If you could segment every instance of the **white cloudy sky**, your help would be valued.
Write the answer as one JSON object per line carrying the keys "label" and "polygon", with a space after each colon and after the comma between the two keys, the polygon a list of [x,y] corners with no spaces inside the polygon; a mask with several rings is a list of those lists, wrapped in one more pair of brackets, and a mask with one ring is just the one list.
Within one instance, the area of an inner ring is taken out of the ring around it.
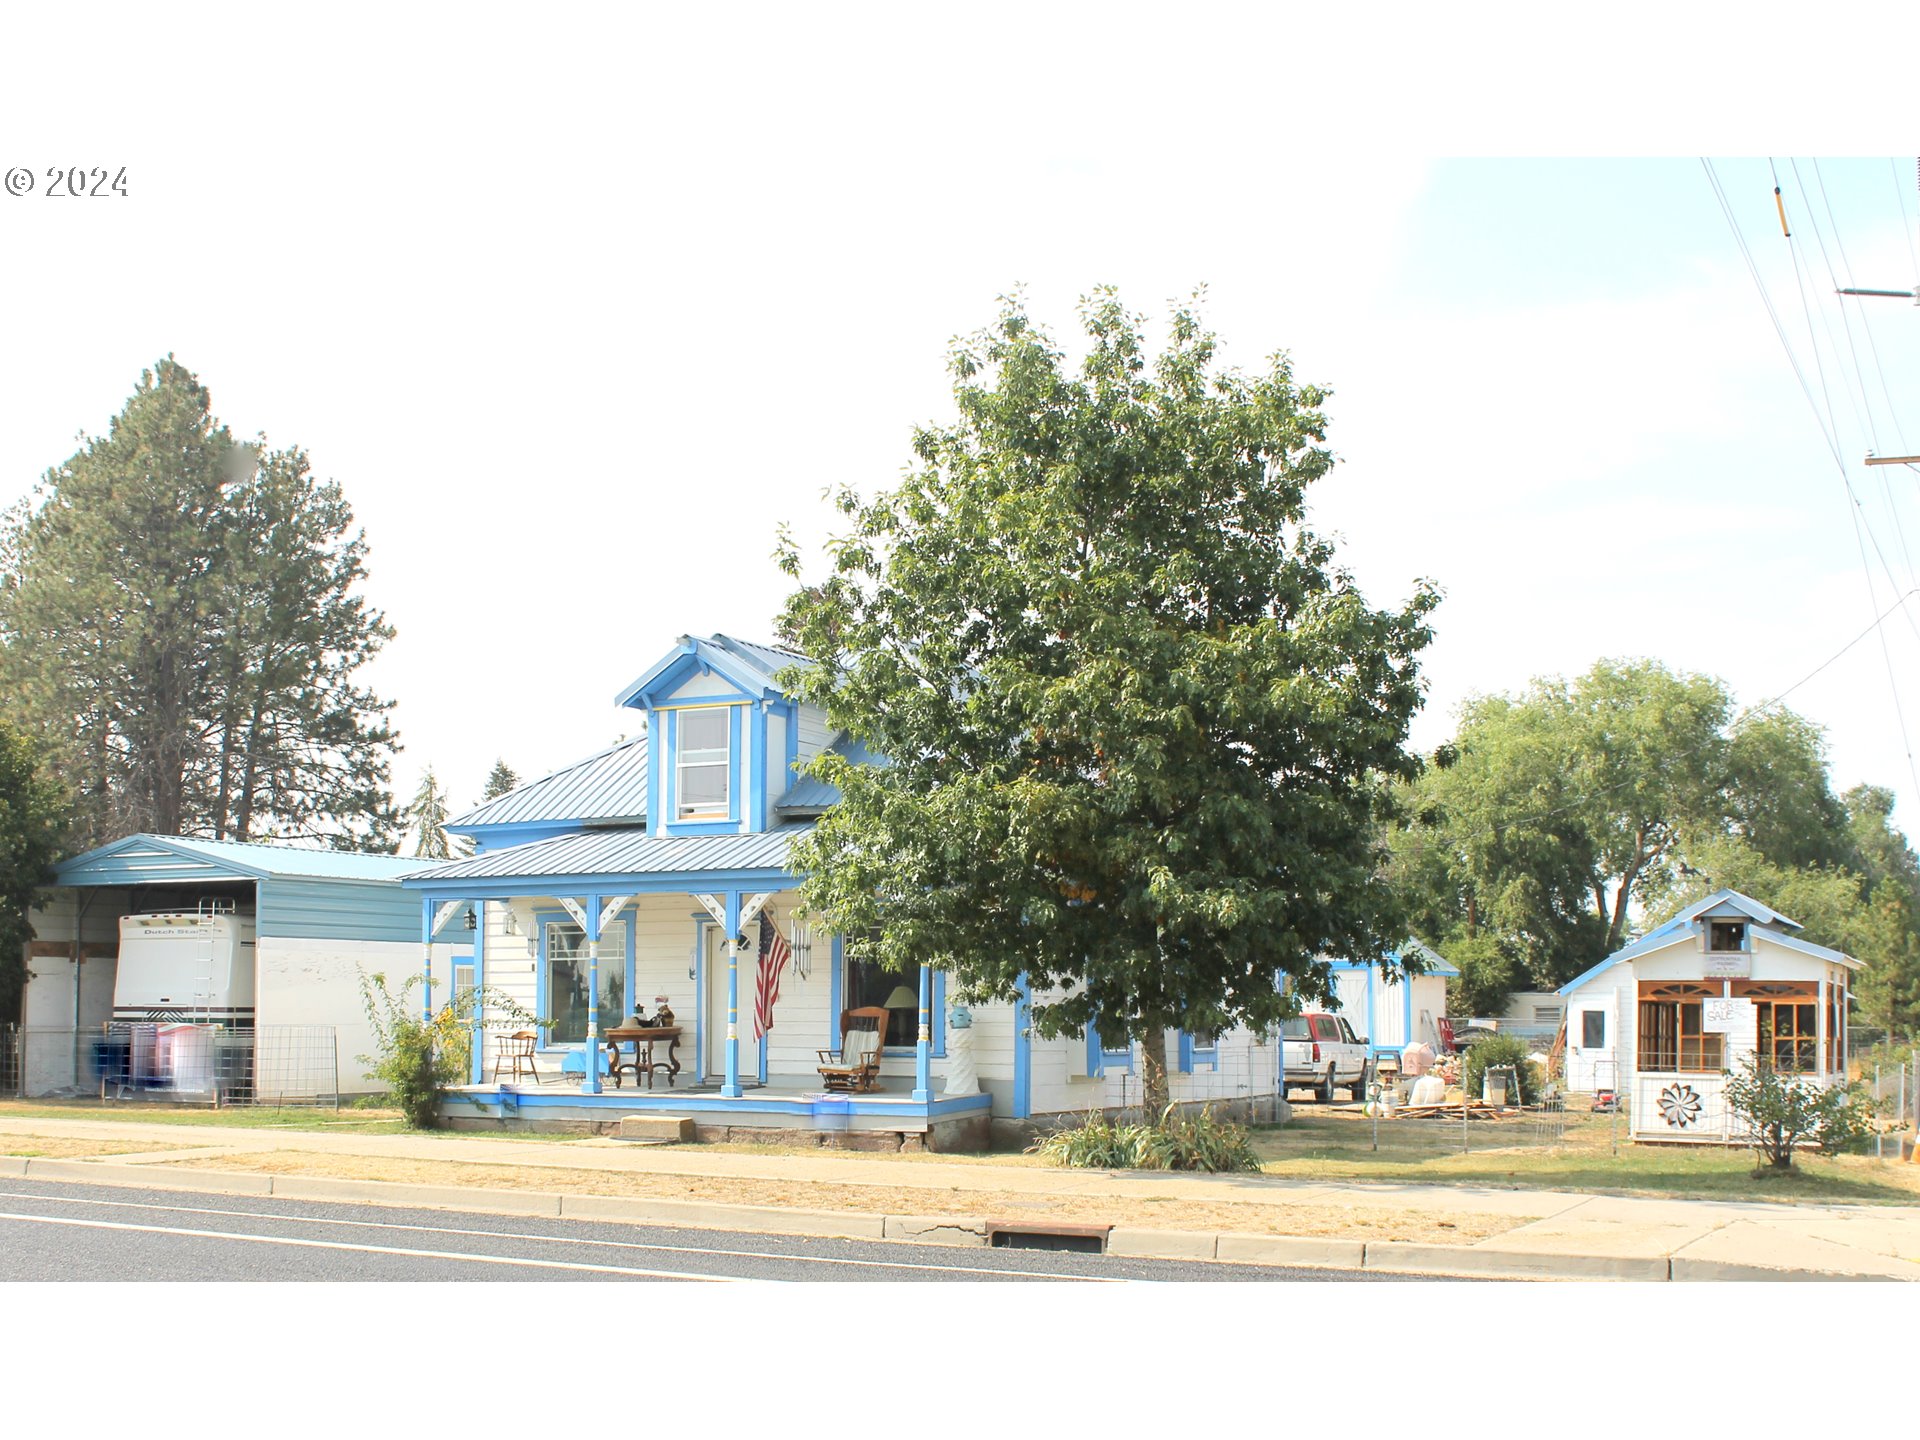
{"label": "white cloudy sky", "polygon": [[[1915,161],[1806,159],[1889,149],[1908,127],[1913,20],[1877,17],[1879,43],[1809,94],[1806,55],[1761,23],[1734,34],[1651,7],[1610,9],[1605,27],[1538,30],[1535,6],[1368,10],[1362,19],[1213,8],[980,6],[924,17],[903,7],[440,8],[138,9],[11,19],[13,53],[76,61],[16,65],[0,101],[0,166],[127,165],[127,199],[0,198],[6,304],[0,320],[0,505],[116,412],[144,366],[170,351],[200,375],[235,430],[301,446],[346,490],[372,543],[372,595],[400,632],[371,677],[399,706],[402,793],[430,762],[464,804],[497,756],[534,775],[630,729],[611,696],[685,631],[767,636],[784,587],[768,558],[782,519],[812,542],[827,532],[826,485],[885,486],[900,472],[912,425],[946,414],[945,348],[1016,282],[1064,336],[1079,293],[1107,281],[1147,312],[1204,281],[1210,319],[1240,365],[1286,347],[1301,377],[1330,384],[1337,469],[1316,505],[1375,599],[1397,601],[1422,574],[1445,588],[1418,743],[1443,739],[1462,696],[1633,654],[1722,675],[1749,704],[1799,681],[1917,582],[1920,476],[1859,464],[1865,449],[1920,451],[1920,310],[1895,300],[1850,310],[1851,353],[1827,271],[1895,289],[1917,284]],[[1920,727],[1920,611],[1908,610],[1791,697],[1829,731],[1837,779],[1894,785],[1911,829],[1920,798],[1907,748]],[[1697,158],[1777,151],[1811,310],[1803,309],[1765,160],[1714,162],[1816,398],[1819,349],[1844,467],[1836,466]],[[1861,558],[1841,469],[1885,558]]]}

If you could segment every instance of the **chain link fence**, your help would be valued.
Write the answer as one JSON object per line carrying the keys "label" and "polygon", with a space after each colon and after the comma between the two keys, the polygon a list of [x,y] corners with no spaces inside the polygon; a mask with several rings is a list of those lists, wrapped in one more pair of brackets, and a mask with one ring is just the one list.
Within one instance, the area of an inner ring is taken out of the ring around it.
{"label": "chain link fence", "polygon": [[332,1026],[269,1026],[247,1029],[217,1025],[115,1023],[93,1030],[9,1026],[0,1028],[0,1096],[19,1099],[89,1098],[205,1105],[340,1106],[337,1034]]}

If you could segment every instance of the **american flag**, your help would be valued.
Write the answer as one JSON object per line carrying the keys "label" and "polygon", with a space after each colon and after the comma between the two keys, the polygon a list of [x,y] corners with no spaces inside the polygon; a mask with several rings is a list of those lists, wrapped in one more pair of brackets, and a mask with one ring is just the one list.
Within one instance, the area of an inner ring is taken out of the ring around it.
{"label": "american flag", "polygon": [[791,950],[784,935],[764,911],[759,918],[758,970],[756,980],[753,1037],[756,1043],[772,1029],[774,1007],[779,999],[781,974],[791,956]]}

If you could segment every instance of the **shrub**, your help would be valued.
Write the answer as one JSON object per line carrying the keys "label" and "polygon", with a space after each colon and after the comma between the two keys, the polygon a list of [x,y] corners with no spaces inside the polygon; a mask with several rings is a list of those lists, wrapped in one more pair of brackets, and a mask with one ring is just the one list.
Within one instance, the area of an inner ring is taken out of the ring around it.
{"label": "shrub", "polygon": [[1797,1145],[1817,1144],[1824,1153],[1832,1154],[1861,1148],[1874,1132],[1873,1103],[1858,1084],[1829,1087],[1783,1075],[1761,1064],[1757,1056],[1748,1055],[1740,1072],[1728,1072],[1725,1093],[1730,1112],[1750,1128],[1749,1144],[1775,1170],[1791,1169],[1793,1152]]}
{"label": "shrub", "polygon": [[1494,1034],[1480,1037],[1470,1045],[1463,1058],[1463,1094],[1470,1099],[1481,1094],[1485,1071],[1490,1067],[1512,1066],[1517,1076],[1520,1104],[1533,1104],[1539,1101],[1542,1080],[1537,1067],[1529,1058],[1530,1048],[1525,1040],[1517,1036]]}
{"label": "shrub", "polygon": [[1181,1116],[1170,1106],[1155,1123],[1121,1123],[1091,1112],[1081,1125],[1057,1131],[1037,1142],[1030,1151],[1072,1168],[1185,1170],[1215,1173],[1258,1170],[1260,1166],[1245,1128],[1217,1118],[1209,1107],[1192,1116]]}
{"label": "shrub", "polygon": [[415,988],[424,982],[418,973],[408,978],[397,995],[388,988],[384,974],[360,974],[363,1008],[375,1035],[377,1055],[355,1057],[387,1086],[389,1102],[402,1111],[409,1125],[422,1130],[439,1126],[439,1106],[448,1088],[466,1077],[471,1055],[471,1034],[477,1006],[484,1006],[487,1013],[517,1024],[541,1023],[511,998],[489,987],[462,989],[456,1003],[445,1005],[428,1020],[409,1001]]}

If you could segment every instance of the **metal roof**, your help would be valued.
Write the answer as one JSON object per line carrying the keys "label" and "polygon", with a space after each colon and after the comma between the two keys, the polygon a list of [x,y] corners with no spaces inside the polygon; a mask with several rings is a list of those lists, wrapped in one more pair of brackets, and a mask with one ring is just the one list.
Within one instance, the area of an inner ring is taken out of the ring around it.
{"label": "metal roof", "polygon": [[1755,936],[1780,946],[1858,969],[1864,963],[1842,952],[1801,939],[1786,931],[1805,928],[1752,898],[1731,889],[1722,889],[1687,907],[1671,919],[1613,953],[1558,989],[1557,994],[1567,996],[1590,980],[1617,965],[1692,938],[1696,921],[1710,912],[1726,907],[1746,915],[1755,922]]}
{"label": "metal roof", "polygon": [[55,867],[55,884],[135,884],[293,877],[344,880],[392,880],[422,871],[438,862],[416,858],[268,844],[209,840],[189,837],[136,834],[68,859]]}
{"label": "metal roof", "polygon": [[[838,788],[823,778],[802,774],[775,803],[775,811],[785,815],[818,814],[838,803],[842,797]],[[825,749],[830,752],[841,755],[854,764],[869,765],[882,763],[868,749],[864,743],[849,736],[844,731],[837,734]]]}
{"label": "metal roof", "polygon": [[684,678],[682,673],[689,665],[717,673],[749,695],[767,698],[785,694],[773,677],[791,666],[810,666],[817,662],[797,652],[774,646],[760,645],[717,633],[704,639],[681,635],[673,650],[658,660],[614,698],[617,706],[644,707],[657,684],[667,679]]}
{"label": "metal roof", "polygon": [[451,828],[546,821],[599,822],[645,819],[647,813],[648,745],[645,734],[619,743],[544,778],[489,801],[449,822]]}
{"label": "metal roof", "polygon": [[791,841],[810,827],[792,826],[765,832],[656,838],[639,829],[615,829],[580,832],[532,842],[441,865],[407,876],[408,883],[437,884],[452,881],[557,876],[616,876],[765,870],[784,873]]}
{"label": "metal roof", "polygon": [[816,663],[811,658],[785,647],[756,644],[722,634],[710,636],[709,643],[743,659],[765,674],[770,680],[781,671],[792,666],[810,667]]}

